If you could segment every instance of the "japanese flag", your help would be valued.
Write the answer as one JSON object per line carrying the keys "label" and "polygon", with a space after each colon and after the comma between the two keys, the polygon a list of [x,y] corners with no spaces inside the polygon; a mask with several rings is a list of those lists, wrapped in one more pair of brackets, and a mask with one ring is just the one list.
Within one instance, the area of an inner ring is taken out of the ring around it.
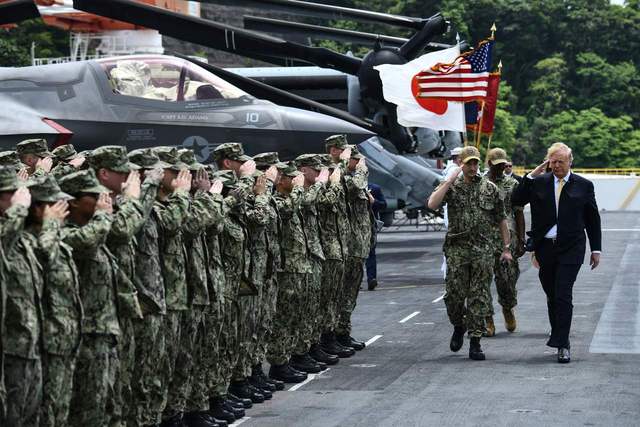
{"label": "japanese flag", "polygon": [[414,60],[402,65],[385,64],[374,67],[379,72],[383,88],[383,93],[385,100],[397,105],[398,124],[408,127],[419,127],[437,130],[445,130],[465,132],[464,103],[438,99],[420,98],[414,95],[412,84],[414,77],[422,71],[430,68],[438,63],[452,63],[460,54],[459,45],[454,47],[426,54]]}

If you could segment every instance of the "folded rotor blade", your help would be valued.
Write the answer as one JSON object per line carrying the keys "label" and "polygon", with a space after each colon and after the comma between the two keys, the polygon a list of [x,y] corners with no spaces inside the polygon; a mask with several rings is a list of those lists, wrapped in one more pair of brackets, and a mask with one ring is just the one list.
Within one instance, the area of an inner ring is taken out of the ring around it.
{"label": "folded rotor blade", "polygon": [[173,53],[173,55],[189,61],[214,74],[242,90],[260,99],[268,100],[282,106],[297,108],[320,113],[335,117],[351,123],[370,131],[377,133],[384,132],[384,128],[378,126],[358,118],[346,112],[308,99],[271,86],[253,79],[236,74],[210,64],[205,63],[184,55]]}
{"label": "folded rotor blade", "polygon": [[420,55],[433,37],[440,35],[446,32],[449,25],[442,15],[438,14],[428,19],[423,28],[412,36],[405,44],[400,47],[399,54],[409,61]]}
{"label": "folded rotor blade", "polygon": [[16,23],[24,20],[41,17],[35,3],[31,0],[11,0],[7,2],[0,3],[0,25]]}
{"label": "folded rotor blade", "polygon": [[335,20],[354,20],[362,22],[369,22],[385,24],[418,30],[425,24],[423,19],[377,12],[367,11],[344,7],[297,0],[195,0],[201,3],[206,3],[231,6],[254,7],[276,12],[283,12],[311,17]]}
{"label": "folded rotor blade", "polygon": [[110,18],[158,30],[162,34],[186,41],[256,59],[262,59],[266,56],[271,57],[296,59],[312,63],[322,67],[335,69],[350,74],[357,74],[361,64],[360,59],[337,53],[325,48],[311,47],[283,40],[275,37],[174,12],[154,6],[139,3],[132,0],[73,0],[74,8]]}

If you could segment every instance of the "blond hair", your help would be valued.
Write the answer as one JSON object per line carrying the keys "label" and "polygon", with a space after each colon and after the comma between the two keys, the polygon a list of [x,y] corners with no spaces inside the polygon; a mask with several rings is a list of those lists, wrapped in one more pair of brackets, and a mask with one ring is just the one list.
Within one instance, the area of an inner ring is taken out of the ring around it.
{"label": "blond hair", "polygon": [[546,159],[548,159],[554,154],[563,151],[567,153],[571,162],[573,160],[572,149],[568,146],[561,142],[556,142],[549,147],[547,151]]}

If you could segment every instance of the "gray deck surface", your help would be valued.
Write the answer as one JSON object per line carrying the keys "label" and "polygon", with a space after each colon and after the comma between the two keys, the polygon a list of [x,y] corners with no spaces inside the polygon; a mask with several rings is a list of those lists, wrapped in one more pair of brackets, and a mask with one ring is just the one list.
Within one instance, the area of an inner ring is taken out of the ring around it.
{"label": "gray deck surface", "polygon": [[[448,346],[451,331],[443,301],[435,301],[443,294],[443,282],[440,270],[443,232],[416,232],[415,226],[393,227],[380,235],[378,250],[380,288],[373,292],[361,290],[354,318],[354,336],[366,341],[378,335],[383,335],[365,349],[293,391],[277,392],[272,400],[248,410],[246,418],[235,423],[247,426],[522,426],[640,426],[640,240],[640,213],[603,213],[603,253],[601,266],[593,272],[584,265],[574,288],[574,321],[572,329],[572,364],[557,364],[555,351],[544,345],[549,331],[545,300],[535,270],[527,259],[522,259],[517,312],[518,330],[512,334],[505,331],[501,312],[495,297],[497,336],[481,340],[488,360],[478,363],[468,359],[468,340],[459,354],[450,352]],[[417,315],[402,323],[403,319],[418,311]]]}

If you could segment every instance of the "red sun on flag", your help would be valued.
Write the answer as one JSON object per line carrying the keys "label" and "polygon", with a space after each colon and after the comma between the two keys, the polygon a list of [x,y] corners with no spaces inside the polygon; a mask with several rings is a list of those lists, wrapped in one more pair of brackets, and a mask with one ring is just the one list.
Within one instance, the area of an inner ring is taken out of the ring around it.
{"label": "red sun on flag", "polygon": [[448,102],[447,100],[432,98],[425,98],[419,96],[420,90],[418,77],[422,74],[420,73],[413,76],[411,84],[411,88],[413,96],[416,101],[420,106],[428,111],[435,113],[433,114],[441,115],[445,114],[448,109]]}

